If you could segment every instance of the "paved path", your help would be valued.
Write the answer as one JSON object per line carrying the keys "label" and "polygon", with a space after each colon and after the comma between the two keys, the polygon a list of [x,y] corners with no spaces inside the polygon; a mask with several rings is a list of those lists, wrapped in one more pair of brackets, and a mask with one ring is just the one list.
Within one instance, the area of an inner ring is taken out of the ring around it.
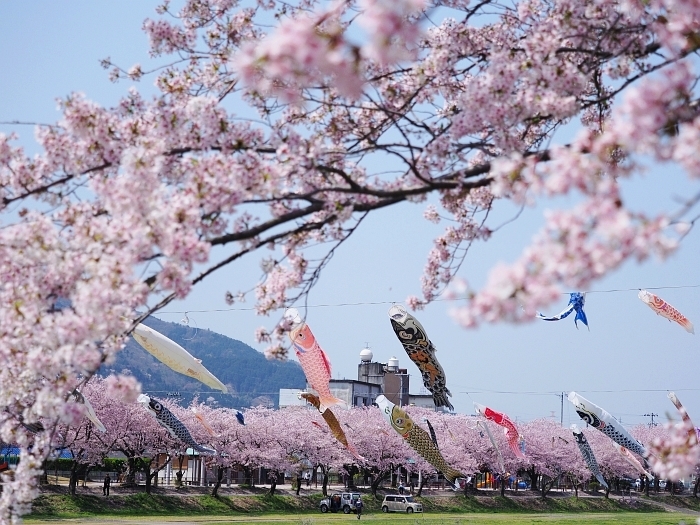
{"label": "paved path", "polygon": [[644,499],[643,501],[647,503],[664,509],[669,512],[683,513],[687,515],[700,516],[700,512],[685,508],[673,506],[666,503],[650,499]]}

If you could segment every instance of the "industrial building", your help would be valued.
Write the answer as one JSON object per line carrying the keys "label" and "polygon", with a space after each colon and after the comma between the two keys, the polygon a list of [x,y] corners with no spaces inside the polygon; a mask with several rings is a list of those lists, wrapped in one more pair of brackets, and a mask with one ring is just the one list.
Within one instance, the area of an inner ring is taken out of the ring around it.
{"label": "industrial building", "polygon": [[[357,371],[357,379],[330,379],[329,386],[332,394],[343,401],[349,406],[371,406],[379,395],[383,395],[390,401],[399,406],[414,405],[426,408],[436,409],[431,394],[410,394],[410,376],[405,368],[400,368],[398,358],[392,356],[386,363],[374,361],[374,356],[372,350],[365,347],[360,353],[360,360]],[[299,398],[300,390],[292,389],[280,389],[279,407],[307,404],[304,400]],[[307,391],[312,390],[307,383]]]}

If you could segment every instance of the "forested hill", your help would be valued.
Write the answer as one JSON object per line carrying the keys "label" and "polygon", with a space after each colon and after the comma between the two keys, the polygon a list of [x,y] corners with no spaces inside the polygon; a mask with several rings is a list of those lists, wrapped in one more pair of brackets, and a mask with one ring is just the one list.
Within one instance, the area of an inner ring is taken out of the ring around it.
{"label": "forested hill", "polygon": [[144,323],[182,346],[195,357],[227,386],[229,393],[224,394],[187,376],[175,372],[156,359],[131,338],[124,349],[119,353],[115,363],[104,368],[105,375],[112,373],[123,373],[126,369],[141,382],[143,392],[158,397],[179,397],[178,402],[186,406],[198,393],[200,402],[210,397],[221,406],[240,408],[259,405],[278,406],[280,388],[305,388],[305,375],[298,363],[267,360],[264,355],[242,342],[205,329],[196,329],[182,324],[165,322],[150,316]]}

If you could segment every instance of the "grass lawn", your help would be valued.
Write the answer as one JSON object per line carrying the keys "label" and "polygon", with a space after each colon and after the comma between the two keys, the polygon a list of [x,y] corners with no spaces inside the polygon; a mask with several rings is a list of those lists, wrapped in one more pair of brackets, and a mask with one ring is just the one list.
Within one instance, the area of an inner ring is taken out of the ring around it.
{"label": "grass lawn", "polygon": [[[216,498],[203,494],[145,494],[113,495],[107,498],[100,495],[86,494],[72,496],[54,493],[42,495],[34,501],[32,517],[37,519],[76,518],[103,516],[139,517],[148,516],[219,516],[244,517],[248,515],[281,515],[320,514],[318,507],[321,495],[300,496],[233,495]],[[624,502],[618,499],[592,498],[547,498],[469,497],[454,496],[420,498],[426,516],[460,514],[458,515],[503,513],[510,514],[575,514],[583,512],[592,514],[623,513],[629,512],[643,514],[650,512],[658,512],[659,508],[651,505],[642,499]],[[380,514],[381,498],[375,498],[365,495],[365,512],[369,515]],[[693,512],[694,501],[681,507]]]}
{"label": "grass lawn", "polygon": [[[519,496],[515,497],[446,495],[420,498],[426,512],[422,514],[383,514],[380,509],[382,499],[365,494],[365,512],[360,522],[354,514],[322,514],[318,509],[321,493],[298,496],[281,494],[273,496],[252,493],[227,495],[215,498],[207,494],[169,491],[150,495],[144,493],[116,494],[105,497],[95,491],[72,496],[58,491],[50,491],[41,495],[33,504],[33,514],[24,518],[29,525],[68,522],[72,525],[120,524],[137,525],[179,525],[190,523],[219,525],[248,523],[285,525],[312,525],[371,522],[376,525],[399,523],[408,525],[525,524],[563,524],[592,523],[603,525],[664,525],[695,524],[700,508],[700,498],[661,496],[650,499],[639,497],[631,499],[592,497],[555,497],[547,498]],[[654,501],[665,504],[680,512],[664,512]]]}
{"label": "grass lawn", "polygon": [[[469,525],[473,524],[502,525],[514,524],[519,525],[544,524],[549,525],[571,525],[581,523],[594,523],[598,525],[678,525],[683,522],[689,525],[695,523],[695,517],[672,513],[628,513],[624,512],[608,513],[546,514],[463,514],[447,513],[415,515],[373,513],[363,515],[359,522],[354,515],[309,513],[310,512],[295,514],[268,514],[261,516],[249,515],[233,517],[229,516],[155,517],[142,518],[136,517],[116,517],[104,516],[70,520],[71,525],[118,524],[130,525],[165,524],[171,525],[189,523],[220,525],[248,523],[278,525],[313,525],[370,522],[374,525],[390,525],[396,523],[408,525]],[[30,518],[25,521],[32,525],[60,523],[62,520],[41,521]]]}

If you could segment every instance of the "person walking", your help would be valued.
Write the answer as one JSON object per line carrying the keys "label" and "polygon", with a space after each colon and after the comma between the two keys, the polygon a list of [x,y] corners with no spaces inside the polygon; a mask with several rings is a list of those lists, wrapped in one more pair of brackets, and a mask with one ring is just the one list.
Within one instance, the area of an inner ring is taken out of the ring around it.
{"label": "person walking", "polygon": [[404,494],[404,486],[402,482],[401,481],[398,488],[399,494]]}
{"label": "person walking", "polygon": [[363,506],[363,501],[359,497],[355,504],[355,506],[357,514],[357,520],[361,519],[361,517]]}
{"label": "person walking", "polygon": [[109,496],[111,481],[109,474],[107,474],[104,479],[103,486],[103,495],[105,496]]}

